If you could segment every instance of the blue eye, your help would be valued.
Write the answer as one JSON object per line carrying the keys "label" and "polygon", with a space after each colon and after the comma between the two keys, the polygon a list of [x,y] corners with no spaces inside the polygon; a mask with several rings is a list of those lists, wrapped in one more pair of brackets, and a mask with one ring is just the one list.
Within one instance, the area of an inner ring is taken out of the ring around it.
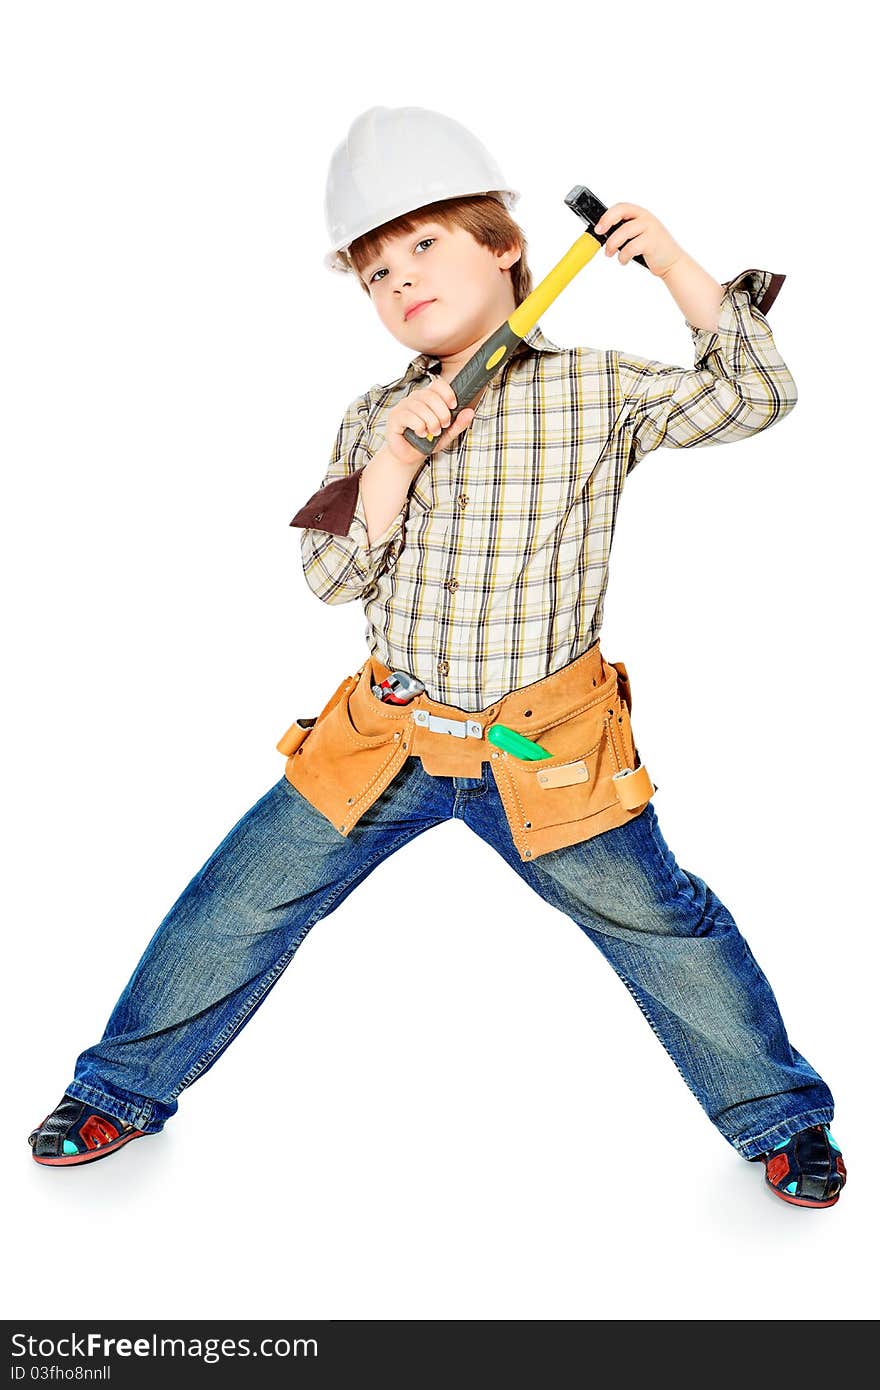
{"label": "blue eye", "polygon": [[[436,238],[428,237],[429,238],[424,238],[417,243],[416,250],[421,246],[436,240]],[[381,274],[384,268],[379,269],[370,278],[369,284],[375,281],[377,275]]]}

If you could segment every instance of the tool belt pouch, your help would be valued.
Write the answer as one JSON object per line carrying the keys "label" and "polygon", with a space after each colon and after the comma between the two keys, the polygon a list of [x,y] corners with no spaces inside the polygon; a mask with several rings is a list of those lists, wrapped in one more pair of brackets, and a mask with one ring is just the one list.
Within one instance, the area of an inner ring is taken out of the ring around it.
{"label": "tool belt pouch", "polygon": [[360,694],[364,703],[366,696],[379,713],[387,708],[369,691],[371,674],[369,662],[359,671],[342,682],[315,720],[296,719],[276,746],[279,751],[288,755],[284,776],[345,836],[398,772],[409,753],[409,741],[405,732],[406,714],[398,710],[384,719],[374,717],[370,724],[353,707],[353,697]]}
{"label": "tool belt pouch", "polygon": [[640,763],[630,721],[631,698],[625,664],[605,662],[606,679],[594,689],[586,690],[584,703],[551,724],[537,725],[527,733],[552,755],[530,763],[505,752],[493,753],[492,767],[517,847],[523,860],[535,858],[548,851],[580,842],[635,817],[642,812],[656,789],[645,767]]}
{"label": "tool belt pouch", "polygon": [[646,769],[642,764],[633,737],[630,717],[632,705],[631,689],[625,662],[610,663],[618,673],[618,689],[624,703],[617,722],[626,728],[626,746],[624,751],[627,758],[631,758],[631,763],[614,773],[618,801],[627,810],[641,809],[657,789]]}
{"label": "tool belt pouch", "polygon": [[343,836],[348,834],[397,774],[409,756],[420,756],[430,775],[478,775],[482,761],[490,764],[515,844],[523,861],[590,838],[640,815],[656,788],[641,763],[631,729],[629,680],[623,663],[607,663],[598,651],[542,682],[539,689],[514,692],[489,713],[547,749],[551,757],[534,762],[523,761],[483,740],[473,745],[415,727],[414,705],[400,707],[380,701],[371,693],[374,673],[370,659],[355,675],[345,678],[316,719],[296,719],[276,746],[287,758],[285,777]]}
{"label": "tool belt pouch", "polygon": [[276,745],[278,751],[286,755],[292,755],[296,753],[313,727],[326,716],[338,701],[344,697],[354,678],[348,676],[337,688],[318,716],[313,718],[299,718],[294,721]]}

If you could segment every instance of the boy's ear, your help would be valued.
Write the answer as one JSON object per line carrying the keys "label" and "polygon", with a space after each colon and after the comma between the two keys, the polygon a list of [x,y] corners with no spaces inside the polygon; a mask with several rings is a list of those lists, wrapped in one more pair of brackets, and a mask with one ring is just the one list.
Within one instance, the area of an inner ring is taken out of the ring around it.
{"label": "boy's ear", "polygon": [[522,249],[518,244],[498,254],[498,260],[499,268],[503,270],[509,269],[520,260],[522,253]]}

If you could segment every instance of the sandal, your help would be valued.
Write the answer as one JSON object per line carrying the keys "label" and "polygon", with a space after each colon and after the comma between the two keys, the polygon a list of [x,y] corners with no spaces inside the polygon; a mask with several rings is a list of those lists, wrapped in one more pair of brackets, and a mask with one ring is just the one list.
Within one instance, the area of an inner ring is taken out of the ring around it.
{"label": "sandal", "polygon": [[104,1111],[65,1094],[57,1106],[28,1137],[33,1159],[38,1163],[49,1166],[67,1166],[91,1162],[105,1157],[133,1139],[144,1136],[144,1132]]}
{"label": "sandal", "polygon": [[765,1166],[765,1180],[773,1192],[784,1201],[801,1206],[824,1208],[835,1204],[846,1181],[847,1173],[842,1154],[827,1125],[817,1124],[799,1131],[788,1139],[781,1141],[771,1152],[758,1156]]}

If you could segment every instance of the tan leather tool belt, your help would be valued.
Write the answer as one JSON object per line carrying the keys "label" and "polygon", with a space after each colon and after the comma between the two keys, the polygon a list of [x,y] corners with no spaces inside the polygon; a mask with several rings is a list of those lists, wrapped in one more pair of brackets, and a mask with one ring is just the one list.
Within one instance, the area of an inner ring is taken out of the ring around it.
{"label": "tan leather tool belt", "polygon": [[[285,777],[345,837],[391,782],[408,757],[419,757],[430,776],[481,777],[484,761],[490,765],[520,858],[527,861],[555,849],[583,841],[640,815],[657,789],[639,758],[630,725],[631,695],[625,663],[606,663],[596,642],[580,657],[553,675],[511,692],[477,714],[439,703],[423,693],[404,706],[383,703],[370,689],[391,671],[371,655],[357,672],[342,682],[316,719],[296,719],[276,746],[287,758]],[[541,744],[553,756],[536,762],[523,761],[486,741],[491,724],[500,723]]]}

